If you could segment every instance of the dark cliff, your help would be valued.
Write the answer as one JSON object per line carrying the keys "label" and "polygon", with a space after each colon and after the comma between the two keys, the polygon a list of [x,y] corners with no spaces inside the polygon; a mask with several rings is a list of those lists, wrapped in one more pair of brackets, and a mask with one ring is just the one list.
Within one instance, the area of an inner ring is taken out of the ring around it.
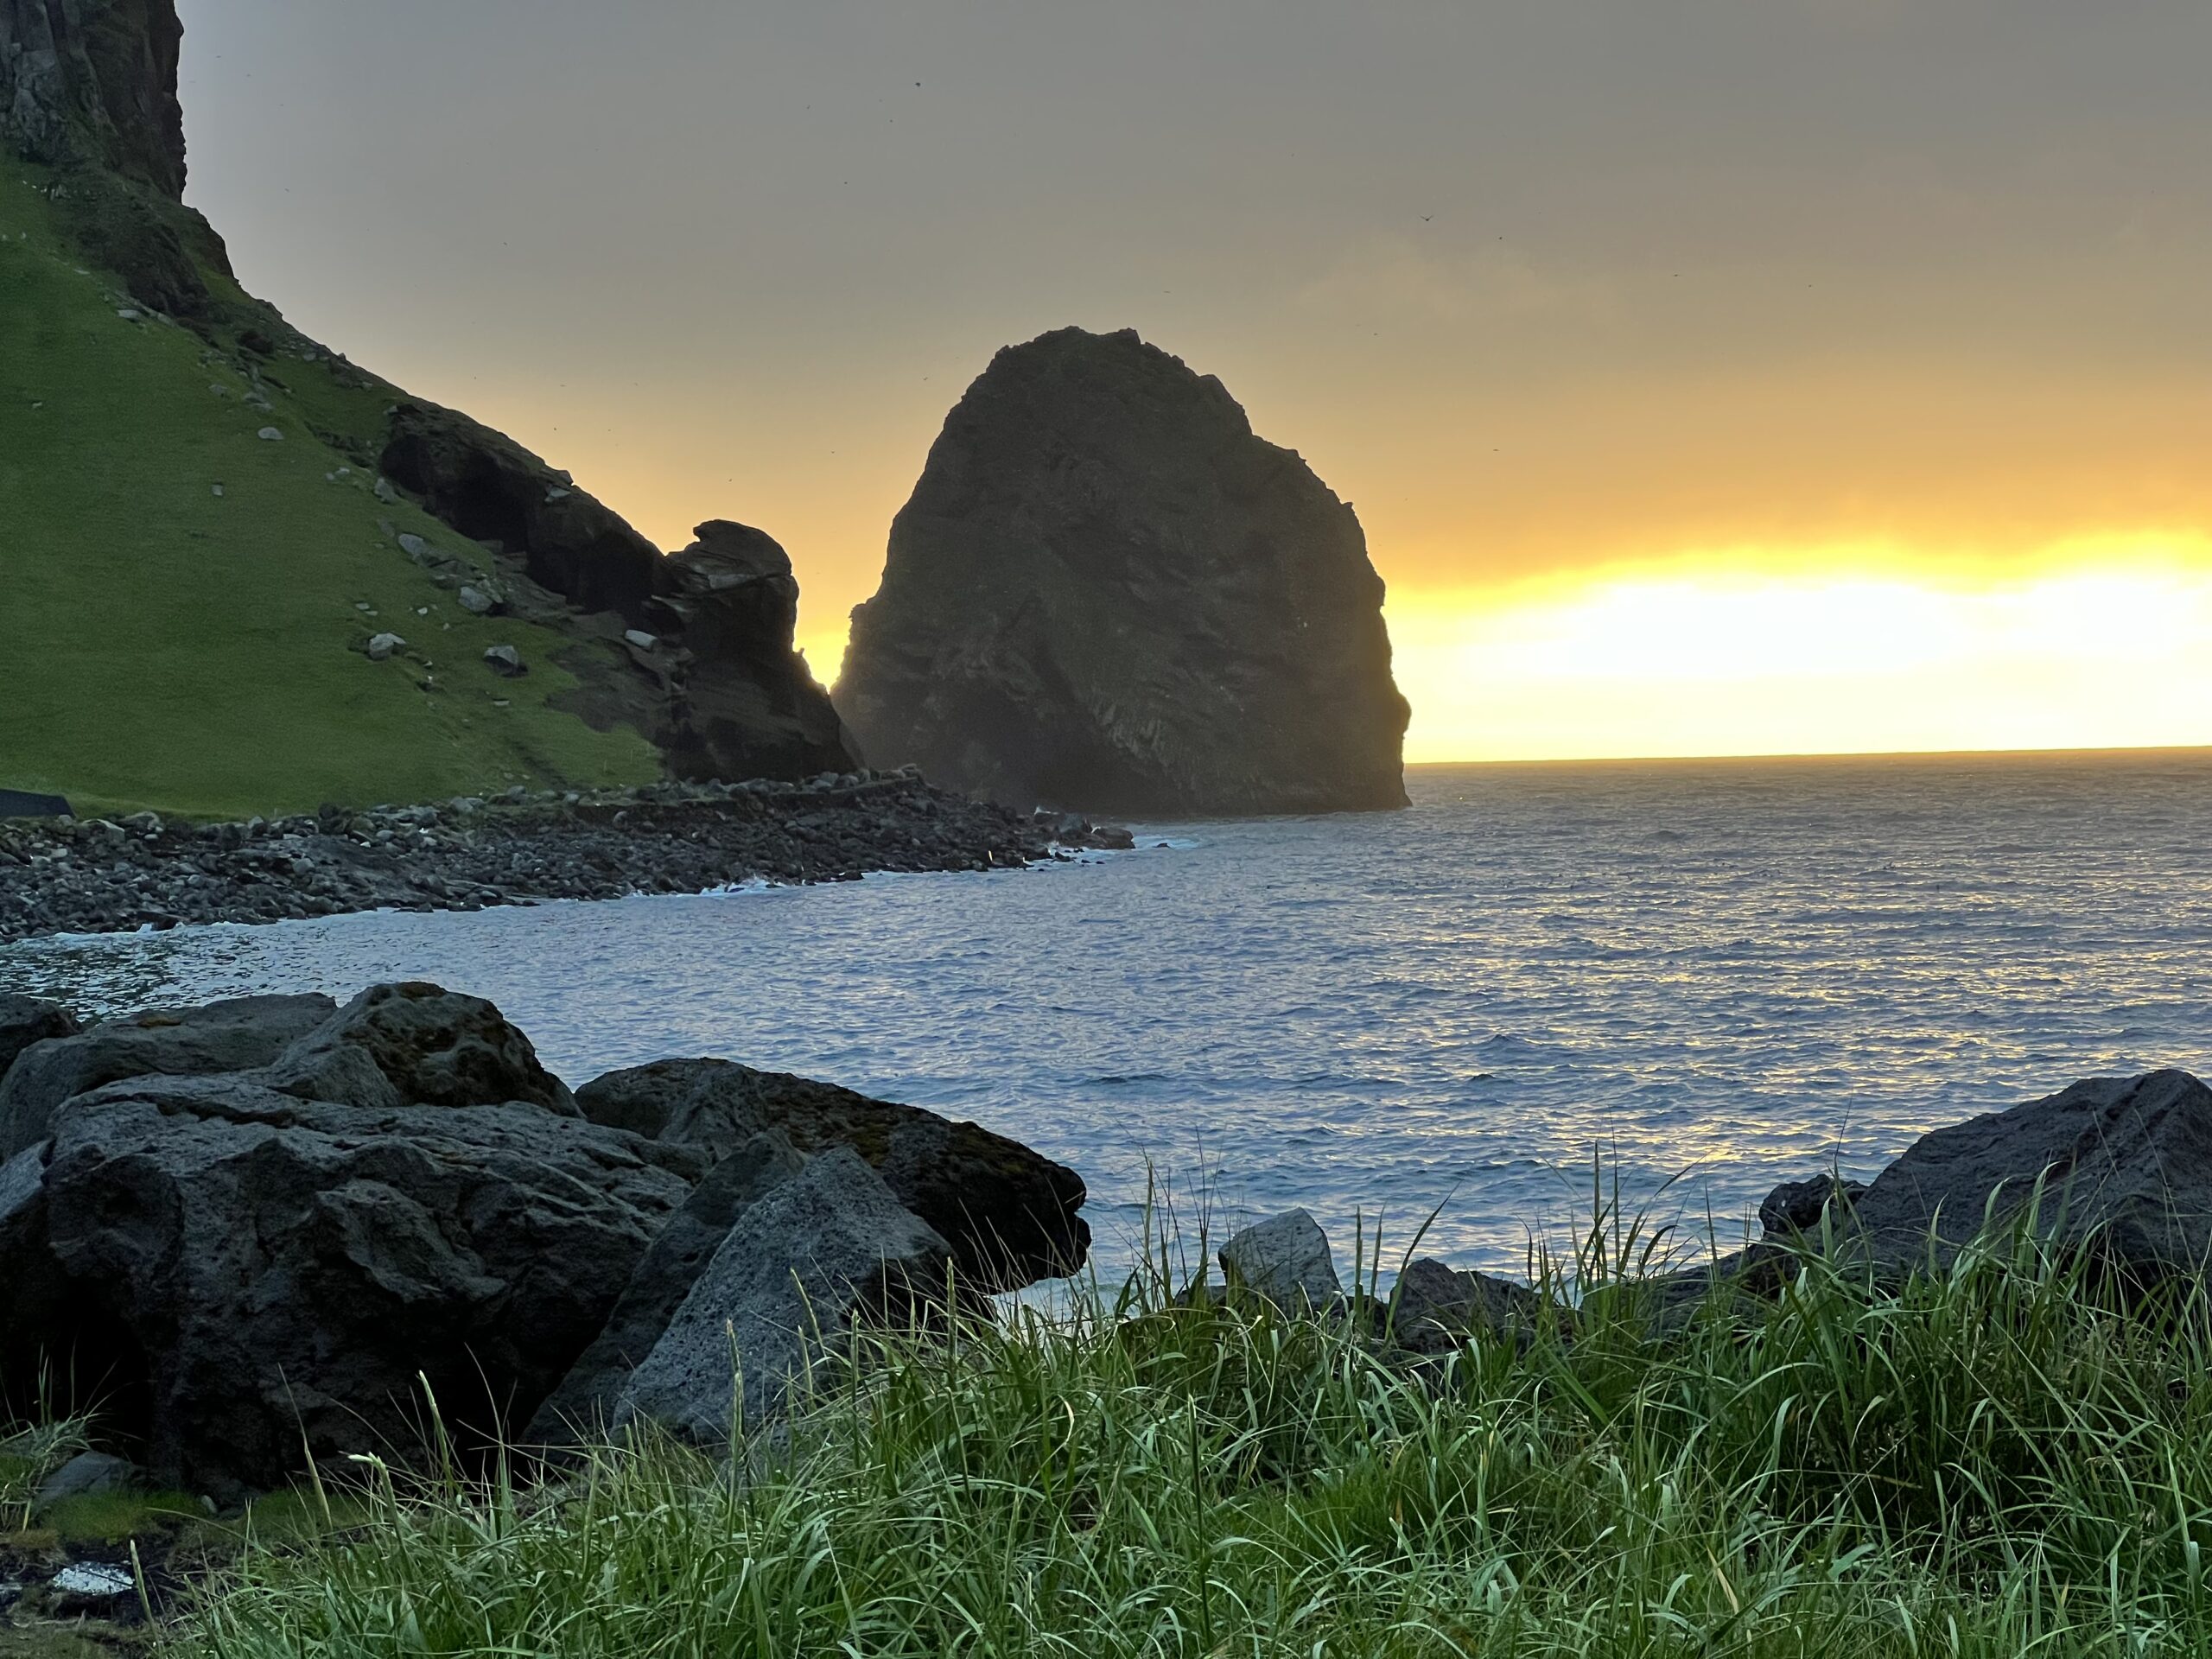
{"label": "dark cliff", "polygon": [[1355,515],[1294,453],[1261,440],[1223,385],[1127,332],[1102,336],[1070,327],[1001,352],[950,415],[913,494],[893,524],[881,588],[858,609],[836,702],[873,764],[918,763],[934,781],[1008,801],[1138,816],[1200,816],[1390,808],[1405,804],[1401,754],[1408,709],[1393,683],[1381,583]]}

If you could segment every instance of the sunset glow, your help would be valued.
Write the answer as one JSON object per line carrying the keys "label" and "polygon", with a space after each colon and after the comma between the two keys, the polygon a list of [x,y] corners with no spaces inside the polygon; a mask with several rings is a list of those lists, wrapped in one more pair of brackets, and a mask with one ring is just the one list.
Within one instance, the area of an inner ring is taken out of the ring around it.
{"label": "sunset glow", "polygon": [[2212,546],[2200,540],[2077,550],[2027,575],[1983,580],[1843,566],[1775,577],[1729,568],[1608,573],[1516,590],[1401,600],[1390,611],[1398,677],[1415,707],[1407,756],[1421,760],[2155,746],[2212,742]]}

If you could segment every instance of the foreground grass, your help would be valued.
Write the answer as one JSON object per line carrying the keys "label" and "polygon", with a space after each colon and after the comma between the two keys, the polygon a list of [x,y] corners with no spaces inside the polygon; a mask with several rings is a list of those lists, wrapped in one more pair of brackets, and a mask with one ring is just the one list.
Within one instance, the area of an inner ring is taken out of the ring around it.
{"label": "foreground grass", "polygon": [[[636,732],[600,733],[548,704],[576,682],[552,659],[564,637],[505,618],[474,618],[397,550],[381,522],[462,551],[467,544],[409,503],[376,500],[372,467],[392,390],[336,374],[328,360],[287,355],[267,364],[267,410],[249,406],[240,352],[134,311],[111,274],[90,266],[64,234],[39,169],[0,164],[0,787],[62,792],[85,812],[148,808],[205,817],[238,817],[484,792],[512,784],[629,784],[659,775],[658,755]],[[351,646],[390,627],[436,663],[435,682],[418,661],[369,662]],[[532,667],[526,679],[499,680],[481,659],[486,645],[514,644]]]}
{"label": "foreground grass", "polygon": [[652,1442],[602,1449],[570,1481],[533,1495],[500,1479],[409,1486],[372,1469],[373,1524],[303,1553],[254,1552],[177,1636],[180,1649],[249,1659],[283,1655],[1235,1656],[2145,1654],[2212,1651],[2202,1548],[2212,1536],[2212,1414],[2205,1308],[2195,1300],[2124,1314],[2076,1274],[2012,1249],[1970,1255],[1945,1276],[1887,1298],[1815,1262],[1774,1302],[1726,1301],[1664,1341],[1628,1291],[1592,1285],[1573,1326],[1474,1345],[1432,1372],[1408,1371],[1326,1325],[1091,1294],[1070,1322],[1026,1315],[951,1346],[889,1341],[860,1382],[821,1391],[803,1431],[738,1483],[693,1452]]}

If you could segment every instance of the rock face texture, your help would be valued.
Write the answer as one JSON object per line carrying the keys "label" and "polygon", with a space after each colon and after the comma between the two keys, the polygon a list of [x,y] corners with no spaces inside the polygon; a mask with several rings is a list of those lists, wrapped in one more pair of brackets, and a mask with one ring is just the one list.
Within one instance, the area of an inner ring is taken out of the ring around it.
{"label": "rock face texture", "polygon": [[1001,351],[950,415],[912,498],[893,523],[881,588],[857,610],[836,702],[872,765],[918,764],[935,782],[1008,801],[1139,816],[1192,816],[1393,808],[1405,804],[1401,754],[1408,709],[1393,684],[1380,582],[1356,517],[1294,453],[1261,440],[1223,385],[1126,331],[1103,336],[1069,327]]}
{"label": "rock face texture", "polygon": [[686,1146],[718,1162],[767,1133],[784,1136],[803,1155],[843,1145],[855,1149],[905,1206],[950,1242],[964,1282],[984,1292],[1010,1291],[1041,1277],[1072,1272],[1087,1255],[1090,1231],[1079,1212],[1087,1190],[1076,1172],[1003,1136],[908,1105],[877,1100],[836,1085],[715,1059],[667,1060],[608,1074],[579,1089],[577,1101],[588,1119],[666,1143]]}
{"label": "rock face texture", "polygon": [[618,1428],[643,1416],[709,1448],[728,1443],[741,1397],[741,1423],[755,1426],[780,1406],[790,1389],[814,1363],[836,1357],[836,1338],[859,1321],[897,1326],[927,1313],[948,1294],[950,1250],[944,1240],[899,1204],[879,1176],[849,1147],[827,1152],[742,1212],[618,1398],[613,1420]]}
{"label": "rock face texture", "polygon": [[1999,1222],[2024,1215],[2032,1200],[2035,1231],[2063,1249],[2091,1242],[2103,1257],[2139,1277],[2199,1271],[2212,1261],[2212,1090],[2188,1072],[2169,1069],[2133,1078],[2086,1079],[2054,1096],[1930,1132],[1848,1202],[1847,1234],[1859,1236],[1879,1264],[1900,1270],[1948,1258],[1991,1217]]}
{"label": "rock face texture", "polygon": [[677,641],[690,660],[679,671],[671,719],[661,743],[677,775],[697,778],[806,775],[824,770],[843,772],[855,764],[845,731],[830,697],[793,646],[799,589],[786,551],[765,532],[742,524],[716,519],[696,526],[695,542],[659,563],[650,613],[656,639]]}
{"label": "rock face texture", "polygon": [[[593,1122],[493,1004],[422,982],[374,986],[340,1008],[325,997],[259,998],[122,1019],[29,1043],[0,1079],[32,1141],[0,1165],[0,1376],[32,1375],[46,1361],[158,1484],[227,1498],[283,1484],[303,1465],[371,1451],[409,1461],[426,1447],[425,1382],[462,1454],[527,1425],[545,1443],[642,1414],[711,1440],[728,1425],[732,1378],[727,1329],[739,1331],[749,1401],[760,1411],[860,1320],[902,1319],[947,1299],[959,1254],[997,1264],[1005,1289],[1032,1282],[989,1238],[990,1217],[946,1196],[957,1180],[1001,1203],[1014,1190],[1080,1204],[1081,1181],[1015,1143],[907,1108],[734,1066],[682,1090],[627,1089],[626,1123]],[[67,1011],[22,998],[1,1010],[28,1028],[67,1028]],[[930,1202],[964,1230],[957,1247],[910,1206]],[[1071,1211],[1054,1216],[1059,1237],[1084,1232]]]}
{"label": "rock face texture", "polygon": [[182,111],[175,93],[181,29],[173,0],[0,0],[0,137],[30,158],[48,164],[86,162],[102,165],[173,198],[181,198],[186,180]]}

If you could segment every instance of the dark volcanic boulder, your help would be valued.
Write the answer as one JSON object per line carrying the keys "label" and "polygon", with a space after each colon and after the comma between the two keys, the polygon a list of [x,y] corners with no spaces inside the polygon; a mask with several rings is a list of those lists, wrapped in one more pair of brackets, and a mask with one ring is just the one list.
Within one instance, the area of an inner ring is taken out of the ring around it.
{"label": "dark volcanic boulder", "polygon": [[1523,1340],[1535,1331],[1545,1312],[1544,1300],[1537,1292],[1515,1282],[1473,1270],[1458,1270],[1434,1258],[1414,1261],[1402,1273],[1393,1295],[1391,1334],[1398,1345],[1415,1353],[1439,1354],[1459,1348],[1471,1334],[1510,1335]]}
{"label": "dark volcanic boulder", "polygon": [[1087,1193],[1077,1173],[1007,1138],[912,1107],[873,1099],[835,1085],[715,1059],[663,1061],[603,1076],[576,1091],[581,1109],[592,1121],[699,1150],[720,1160],[766,1131],[779,1132],[803,1154],[849,1146],[875,1170],[899,1202],[950,1242],[963,1279],[979,1291],[1009,1290],[1079,1268],[1087,1255],[1090,1230],[1078,1212]]}
{"label": "dark volcanic boulder", "polygon": [[602,1325],[644,1252],[701,1173],[697,1156],[526,1104],[378,1110],[302,1101],[238,1077],[138,1078],[73,1100],[58,1116],[42,1192],[50,1259],[78,1289],[79,1325],[126,1332],[147,1375],[147,1463],[158,1482],[223,1496],[278,1484],[300,1468],[303,1445],[319,1457],[386,1447],[404,1457],[422,1449],[422,1373],[449,1427],[477,1433],[527,1420]]}
{"label": "dark volcanic boulder", "polygon": [[836,702],[872,766],[918,763],[931,780],[1012,803],[1141,816],[1220,815],[1402,807],[1402,745],[1409,711],[1393,683],[1382,593],[1356,516],[1294,453],[1261,440],[1223,385],[1125,331],[1103,337],[1070,327],[1001,352],[949,416],[912,496],[893,524],[881,588],[857,610]]}
{"label": "dark volcanic boulder", "polygon": [[0,994],[0,1080],[3,1080],[16,1058],[33,1043],[75,1035],[82,1028],[66,1007],[49,1001],[16,994]]}
{"label": "dark volcanic boulder", "polygon": [[35,1043],[24,1050],[0,1081],[0,1158],[9,1158],[47,1137],[54,1110],[69,1098],[113,1081],[147,1075],[207,1076],[265,1066],[289,1045],[322,1024],[337,1008],[333,999],[321,995],[232,998],[196,1008],[155,1010],[96,1025],[79,1034]]}
{"label": "dark volcanic boulder", "polygon": [[1884,1171],[1851,1207],[1853,1230],[1878,1265],[1898,1271],[1948,1259],[1984,1225],[1985,1214],[1999,1222],[2019,1217],[2043,1183],[2034,1215],[2037,1232],[2062,1249],[2092,1239],[2106,1259],[2140,1276],[2200,1270],[2212,1256],[2212,1090],[2189,1073],[2169,1069],[2129,1079],[2086,1079],[2054,1096],[1931,1132]]}
{"label": "dark volcanic boulder", "polygon": [[743,1421],[755,1426],[779,1409],[794,1381],[855,1323],[902,1324],[942,1304],[951,1284],[950,1245],[899,1204],[880,1178],[849,1148],[837,1147],[810,1160],[807,1167],[745,1209],[690,1291],[661,1338],[627,1381],[615,1406],[615,1427],[644,1417],[704,1446],[727,1445],[741,1374]]}
{"label": "dark volcanic boulder", "polygon": [[759,530],[726,520],[697,525],[695,542],[663,563],[657,575],[654,628],[678,639],[692,659],[679,676],[673,729],[664,741],[672,772],[695,779],[789,777],[850,769],[855,764],[836,711],[793,645],[799,590],[788,555],[778,543]]}
{"label": "dark volcanic boulder", "polygon": [[460,1107],[511,1102],[528,1103],[569,1116],[578,1111],[567,1087],[543,1068],[527,1037],[486,1000],[447,991],[433,983],[410,982],[379,985],[365,991],[311,1033],[287,1046],[258,1080],[301,1098],[378,1108],[416,1104]]}
{"label": "dark volcanic boulder", "polygon": [[[619,1395],[637,1366],[655,1347],[696,1281],[748,1205],[806,1166],[783,1135],[769,1133],[756,1136],[714,1166],[662,1230],[638,1265],[602,1329],[529,1426],[528,1441],[539,1446],[562,1446],[610,1424]],[[5,1192],[5,1175],[0,1173],[0,1196]]]}

